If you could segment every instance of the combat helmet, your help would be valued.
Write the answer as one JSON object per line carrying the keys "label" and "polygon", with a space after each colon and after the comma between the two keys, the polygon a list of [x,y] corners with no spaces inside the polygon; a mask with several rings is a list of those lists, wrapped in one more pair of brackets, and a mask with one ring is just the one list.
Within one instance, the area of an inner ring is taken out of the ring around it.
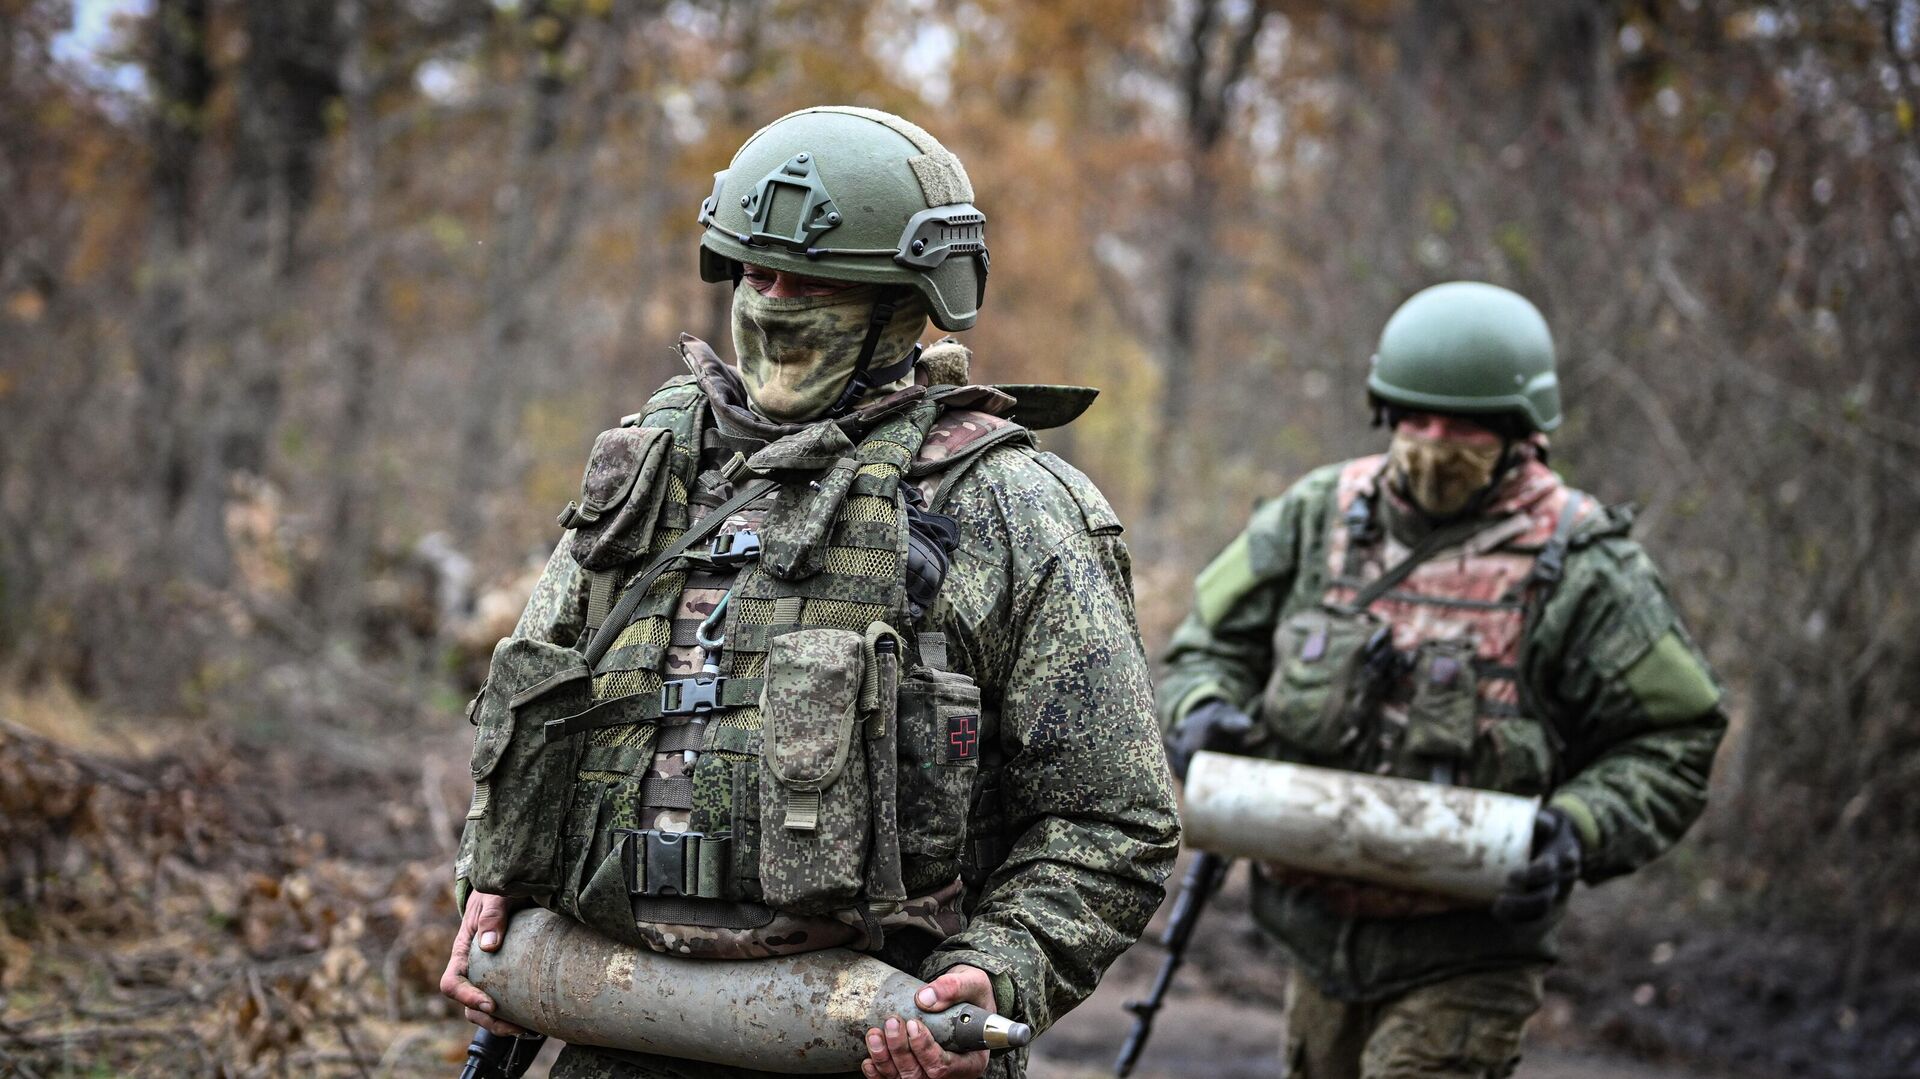
{"label": "combat helmet", "polygon": [[1514,417],[1531,431],[1552,432],[1562,421],[1554,345],[1546,320],[1532,303],[1515,292],[1491,284],[1461,281],[1436,285],[1414,294],[1393,313],[1382,332],[1367,383],[1375,403],[1402,408],[1471,415]]}
{"label": "combat helmet", "polygon": [[983,298],[988,267],[984,214],[972,205],[973,189],[961,161],[923,129],[891,113],[848,106],[823,106],[796,111],[773,122],[748,139],[725,170],[715,174],[712,194],[701,204],[701,276],[709,282],[737,279],[742,261],[806,276],[908,287],[925,298],[932,322],[945,331],[970,329]]}

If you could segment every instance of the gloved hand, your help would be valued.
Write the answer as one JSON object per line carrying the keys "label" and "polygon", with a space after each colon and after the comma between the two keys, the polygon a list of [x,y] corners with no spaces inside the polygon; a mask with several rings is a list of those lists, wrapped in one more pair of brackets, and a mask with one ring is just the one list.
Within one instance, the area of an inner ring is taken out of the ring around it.
{"label": "gloved hand", "polygon": [[1581,841],[1571,819],[1559,810],[1543,807],[1536,816],[1532,845],[1532,858],[1526,866],[1510,875],[1507,889],[1495,899],[1491,912],[1498,918],[1509,923],[1532,922],[1544,917],[1570,893],[1581,872],[1583,854]]}
{"label": "gloved hand", "polygon": [[1249,715],[1220,698],[1209,698],[1191,709],[1169,737],[1167,747],[1169,762],[1176,777],[1184,781],[1194,755],[1201,750],[1231,750],[1244,748],[1253,727],[1253,720]]}

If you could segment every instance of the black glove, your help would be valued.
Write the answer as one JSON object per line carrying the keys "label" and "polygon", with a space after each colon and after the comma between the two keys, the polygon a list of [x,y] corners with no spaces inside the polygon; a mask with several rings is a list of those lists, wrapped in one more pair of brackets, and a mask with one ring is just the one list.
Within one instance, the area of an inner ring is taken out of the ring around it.
{"label": "black glove", "polygon": [[1184,781],[1194,755],[1201,750],[1231,750],[1244,748],[1253,727],[1252,717],[1220,698],[1209,698],[1192,708],[1169,737],[1167,749],[1169,762],[1175,775]]}
{"label": "black glove", "polygon": [[1558,809],[1542,808],[1536,816],[1532,845],[1532,857],[1528,865],[1510,874],[1507,889],[1494,900],[1492,911],[1497,918],[1510,923],[1532,922],[1545,917],[1556,904],[1567,897],[1580,875],[1582,863],[1582,844],[1572,821]]}

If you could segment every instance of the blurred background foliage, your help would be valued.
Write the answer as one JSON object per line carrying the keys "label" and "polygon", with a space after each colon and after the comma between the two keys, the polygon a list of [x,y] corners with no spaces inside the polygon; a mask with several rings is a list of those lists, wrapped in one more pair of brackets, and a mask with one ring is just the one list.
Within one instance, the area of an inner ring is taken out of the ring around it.
{"label": "blurred background foliage", "polygon": [[1133,530],[1143,628],[1155,650],[1184,609],[1190,576],[1240,527],[1250,506],[1321,462],[1374,449],[1362,393],[1370,345],[1392,307],[1422,285],[1464,276],[1508,284],[1541,304],[1559,339],[1569,417],[1553,461],[1605,500],[1641,502],[1639,531],[1732,692],[1736,716],[1708,825],[1668,875],[1757,932],[1816,931],[1834,939],[1834,994],[1854,1015],[1904,963],[1898,1006],[1914,1010],[1920,848],[1920,417],[1920,4],[1912,0],[1536,0],[1523,6],[1475,0],[873,0],[129,0],[125,4],[0,0],[0,668],[20,693],[71,692],[91,708],[333,754],[400,731],[457,744],[449,719],[517,610],[592,438],[678,367],[668,348],[682,329],[726,345],[727,292],[697,279],[695,210],[733,149],[760,124],[808,103],[862,103],[915,117],[965,159],[990,219],[993,271],[981,326],[966,334],[980,380],[1087,383],[1105,391],[1091,415],[1045,440],[1099,480]]}

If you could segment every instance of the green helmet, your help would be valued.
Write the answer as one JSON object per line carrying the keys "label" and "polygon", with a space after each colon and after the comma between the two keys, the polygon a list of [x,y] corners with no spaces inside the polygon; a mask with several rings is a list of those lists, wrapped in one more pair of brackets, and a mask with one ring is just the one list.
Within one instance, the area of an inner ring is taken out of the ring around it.
{"label": "green helmet", "polygon": [[739,150],[726,170],[716,173],[712,194],[702,203],[701,275],[707,281],[732,280],[743,262],[818,278],[909,286],[925,297],[933,323],[947,331],[971,328],[983,297],[988,267],[983,214],[971,204],[973,189],[960,161],[924,130],[893,114],[861,108],[828,105],[791,113],[755,133]]}
{"label": "green helmet", "polygon": [[1377,401],[1412,409],[1478,415],[1502,414],[1522,417],[1531,429],[1544,432],[1557,428],[1562,420],[1553,341],[1547,323],[1534,304],[1508,289],[1477,282],[1449,282],[1422,290],[1403,303],[1387,321],[1374,356],[1367,387]]}

